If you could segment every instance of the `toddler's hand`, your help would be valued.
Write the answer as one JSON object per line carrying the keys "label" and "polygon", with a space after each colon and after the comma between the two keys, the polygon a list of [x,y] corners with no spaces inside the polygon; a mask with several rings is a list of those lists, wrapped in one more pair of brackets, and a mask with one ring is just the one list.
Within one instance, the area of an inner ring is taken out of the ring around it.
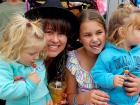
{"label": "toddler's hand", "polygon": [[57,104],[61,105],[67,105],[68,104],[67,99],[67,94],[66,93],[62,93],[62,95],[63,99],[60,101],[61,102]]}
{"label": "toddler's hand", "polygon": [[51,100],[49,100],[46,105],[53,105],[53,101]]}
{"label": "toddler's hand", "polygon": [[114,80],[114,86],[116,87],[123,86],[124,82],[126,79],[126,77],[122,75],[115,75]]}
{"label": "toddler's hand", "polygon": [[38,84],[40,82],[40,78],[38,76],[37,72],[31,72],[28,77],[28,78],[34,82],[34,83]]}

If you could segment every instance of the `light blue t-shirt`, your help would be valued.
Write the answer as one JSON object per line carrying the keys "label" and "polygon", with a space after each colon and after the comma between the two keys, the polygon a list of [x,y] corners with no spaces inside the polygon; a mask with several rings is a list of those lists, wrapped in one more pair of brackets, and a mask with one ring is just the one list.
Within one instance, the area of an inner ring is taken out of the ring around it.
{"label": "light blue t-shirt", "polygon": [[[28,78],[29,73],[33,72],[33,67],[31,66],[26,66],[17,62],[13,61],[9,61],[9,62],[2,59],[0,59],[0,99],[6,100],[6,105],[46,105],[47,101],[51,99],[47,86],[46,71],[46,69],[42,60],[39,60],[35,62],[37,66],[36,71],[40,79],[39,85],[35,83],[29,79]],[[22,76],[23,78],[23,79],[16,81],[14,81],[14,77],[16,77],[17,76]]]}

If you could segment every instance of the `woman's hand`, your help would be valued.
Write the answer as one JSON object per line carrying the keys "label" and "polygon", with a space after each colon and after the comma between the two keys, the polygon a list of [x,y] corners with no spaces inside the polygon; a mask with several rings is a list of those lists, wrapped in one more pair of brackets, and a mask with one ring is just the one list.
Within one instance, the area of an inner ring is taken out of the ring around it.
{"label": "woman's hand", "polygon": [[46,105],[53,105],[53,101],[51,100],[49,100]]}
{"label": "woman's hand", "polygon": [[96,90],[92,90],[88,92],[87,91],[86,101],[87,99],[87,104],[90,105],[96,105],[94,104],[103,105],[110,105],[106,103],[109,101],[109,95],[106,93],[100,90],[94,89]]}
{"label": "woman's hand", "polygon": [[140,78],[139,78],[136,76],[130,73],[129,74],[128,78],[127,76],[127,81],[125,82],[124,83],[125,88],[126,92],[127,95],[132,96],[140,93]]}
{"label": "woman's hand", "polygon": [[67,94],[65,93],[62,94],[63,100],[58,104],[63,105],[67,105],[68,104],[67,99]]}

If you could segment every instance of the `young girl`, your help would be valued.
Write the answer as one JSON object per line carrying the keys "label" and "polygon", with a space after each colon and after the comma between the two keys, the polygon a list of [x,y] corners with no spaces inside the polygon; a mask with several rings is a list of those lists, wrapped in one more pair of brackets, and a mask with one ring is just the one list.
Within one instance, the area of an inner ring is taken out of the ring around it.
{"label": "young girl", "polygon": [[82,47],[77,49],[77,50],[70,51],[68,54],[67,66],[68,72],[68,78],[67,87],[68,101],[70,105],[93,104],[106,104],[109,99],[109,96],[104,92],[96,89],[92,89],[94,88],[94,82],[91,77],[90,71],[92,67],[95,63],[99,53],[100,53],[103,48],[105,43],[105,39],[106,29],[105,23],[103,19],[100,14],[97,11],[90,9],[86,10],[84,10],[81,14],[80,19],[79,17],[80,23],[80,27],[79,40],[80,42],[83,46]]}
{"label": "young girl", "polygon": [[[140,19],[139,21],[140,14],[140,10],[127,8],[121,8],[114,12],[114,13],[111,18],[109,24],[109,28],[108,32],[109,36],[109,42],[107,43],[106,44],[105,48],[101,53],[95,65],[92,70],[92,76],[95,81],[96,84],[103,90],[109,93],[110,97],[110,99],[109,104],[114,105],[133,105],[137,102],[139,95],[137,94],[133,96],[129,96],[127,95],[123,85],[125,80],[126,80],[129,72],[140,77],[140,70],[139,66],[140,58],[140,45],[138,45],[140,42]],[[127,69],[127,73],[126,75],[126,71]]]}
{"label": "young girl", "polygon": [[6,100],[6,105],[46,105],[46,103],[50,100],[51,100],[48,89],[47,90],[46,83],[46,70],[43,62],[41,59],[47,58],[46,57],[43,50],[45,46],[46,43],[44,34],[40,27],[41,27],[41,25],[39,21],[35,21],[35,22],[28,20],[20,15],[16,15],[11,21],[4,31],[4,33],[1,40],[0,41],[0,89],[0,99],[2,99]]}

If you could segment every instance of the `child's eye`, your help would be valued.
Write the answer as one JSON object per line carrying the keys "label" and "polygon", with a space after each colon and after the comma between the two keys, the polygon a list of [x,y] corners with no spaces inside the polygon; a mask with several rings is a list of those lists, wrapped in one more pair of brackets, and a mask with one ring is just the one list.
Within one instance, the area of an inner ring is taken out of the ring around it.
{"label": "child's eye", "polygon": [[96,35],[99,35],[103,33],[103,31],[98,31],[97,30]]}
{"label": "child's eye", "polygon": [[140,30],[140,26],[139,28],[136,29],[139,30]]}
{"label": "child's eye", "polygon": [[93,34],[91,33],[83,33],[80,35],[87,37],[91,36]]}
{"label": "child's eye", "polygon": [[134,29],[139,30],[140,30],[140,26],[138,26]]}
{"label": "child's eye", "polygon": [[27,53],[30,55],[32,55],[30,56],[37,54],[34,52],[32,53]]}

